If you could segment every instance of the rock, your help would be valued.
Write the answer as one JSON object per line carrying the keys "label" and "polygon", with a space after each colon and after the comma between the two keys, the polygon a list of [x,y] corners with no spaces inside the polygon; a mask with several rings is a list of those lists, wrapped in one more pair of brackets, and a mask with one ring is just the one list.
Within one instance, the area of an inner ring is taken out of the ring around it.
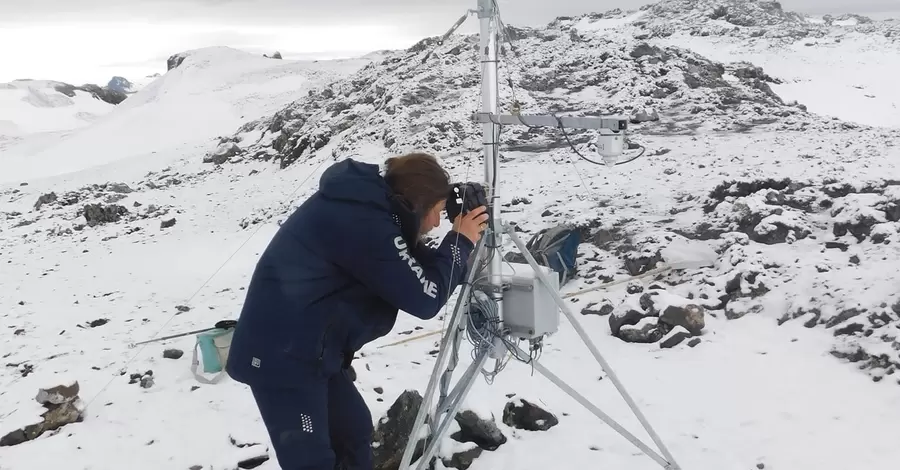
{"label": "rock", "polygon": [[46,194],[41,195],[35,203],[33,208],[38,211],[42,206],[42,205],[51,203],[57,201],[58,197],[55,192],[51,192]]}
{"label": "rock", "polygon": [[516,428],[531,431],[545,431],[557,425],[559,422],[555,415],[524,399],[519,399],[508,402],[505,406],[503,413],[502,422],[507,425]]}
{"label": "rock", "polygon": [[111,183],[106,185],[107,189],[112,192],[122,194],[126,194],[134,192],[134,190],[124,183]]}
{"label": "rock", "polygon": [[[418,412],[423,400],[421,395],[416,390],[405,390],[397,399],[387,412],[385,417],[379,420],[373,433],[372,442],[373,446],[372,453],[374,470],[398,470]],[[424,451],[425,440],[421,439],[418,444],[412,460],[419,459]]]}
{"label": "rock", "polygon": [[151,388],[154,384],[154,379],[152,375],[145,375],[140,378],[140,387],[146,389]]}
{"label": "rock", "polygon": [[188,306],[182,305],[177,305],[176,308],[177,311],[181,313],[187,312],[191,310],[192,309]]}
{"label": "rock", "polygon": [[88,204],[83,207],[83,215],[85,218],[88,226],[92,227],[101,224],[118,222],[122,216],[128,214],[128,210],[122,206],[113,204],[106,206],[99,204]]}
{"label": "rock", "polygon": [[615,311],[609,316],[609,324],[610,330],[613,336],[619,336],[622,326],[634,325],[651,314],[646,312],[638,305],[634,305],[634,302],[629,302],[628,299]]}
{"label": "rock", "polygon": [[78,394],[80,390],[79,382],[75,381],[66,385],[60,385],[45,389],[40,389],[35,399],[39,403],[46,406],[49,405],[60,405],[66,403],[70,403],[78,399]]}
{"label": "rock", "polygon": [[654,317],[645,317],[639,321],[636,325],[623,325],[620,331],[618,337],[627,342],[634,343],[653,343],[659,341],[664,336],[665,332],[658,323],[658,318]]}
{"label": "rock", "polygon": [[17,445],[34,439],[47,432],[56,430],[66,425],[83,421],[83,404],[78,396],[79,387],[77,381],[73,383],[39,390],[36,400],[48,410],[41,415],[41,422],[25,426],[0,437],[0,447]]}
{"label": "rock", "polygon": [[763,308],[762,304],[754,300],[750,299],[741,298],[736,300],[735,300],[728,303],[725,309],[725,317],[730,320],[737,320],[749,314],[762,312]]}
{"label": "rock", "polygon": [[250,470],[259,467],[270,459],[268,455],[264,454],[239,461],[237,465],[240,469]]}
{"label": "rock", "polygon": [[470,410],[459,412],[455,419],[461,429],[450,437],[457,441],[465,443],[470,442],[474,443],[484,450],[493,451],[507,442],[507,438],[497,426],[493,420],[482,419],[474,412]]}
{"label": "rock", "polygon": [[635,294],[642,293],[644,290],[643,282],[642,284],[639,280],[632,280],[627,283],[626,290],[627,294]]}
{"label": "rock", "polygon": [[164,350],[163,354],[163,358],[176,360],[181,358],[184,354],[183,350],[171,348],[173,349],[168,349]]}
{"label": "rock", "polygon": [[172,218],[167,220],[163,220],[160,225],[160,228],[163,229],[169,228],[175,225],[176,223],[176,218]]}
{"label": "rock", "polygon": [[176,54],[169,57],[167,61],[167,70],[171,70],[181,65],[187,56],[183,53],[179,53],[181,54]]}
{"label": "rock", "polygon": [[675,326],[668,334],[664,336],[660,342],[660,348],[672,348],[691,336],[691,333],[685,328],[681,326]]}
{"label": "rock", "polygon": [[232,141],[222,143],[211,153],[204,157],[203,162],[206,163],[213,163],[217,165],[223,164],[233,157],[240,153],[241,149]]}
{"label": "rock", "polygon": [[92,328],[94,328],[105,325],[109,322],[109,320],[105,318],[101,318],[94,320],[90,321],[87,325]]}
{"label": "rock", "polygon": [[624,261],[626,269],[631,276],[636,276],[656,268],[658,263],[662,261],[662,257],[660,253],[657,253],[650,256],[632,256],[626,257]]}
{"label": "rock", "polygon": [[479,457],[483,452],[482,448],[475,446],[473,448],[453,454],[451,458],[442,460],[443,465],[448,468],[454,468],[460,470],[466,470],[473,464],[475,459]]}
{"label": "rock", "polygon": [[642,123],[646,122],[659,121],[660,117],[658,113],[655,109],[644,107],[646,108],[637,108],[634,114],[631,115],[630,120],[633,123]]}
{"label": "rock", "polygon": [[581,310],[581,314],[586,315],[594,315],[605,316],[611,314],[615,309],[612,303],[609,299],[604,299],[600,304],[592,303],[587,306]]}
{"label": "rock", "polygon": [[688,342],[688,346],[692,348],[700,344],[701,343],[701,339],[699,338],[693,338]]}
{"label": "rock", "polygon": [[659,321],[673,327],[681,326],[685,329],[692,335],[699,335],[705,326],[704,309],[700,306],[693,304],[689,304],[684,306],[671,305],[665,308],[660,316]]}

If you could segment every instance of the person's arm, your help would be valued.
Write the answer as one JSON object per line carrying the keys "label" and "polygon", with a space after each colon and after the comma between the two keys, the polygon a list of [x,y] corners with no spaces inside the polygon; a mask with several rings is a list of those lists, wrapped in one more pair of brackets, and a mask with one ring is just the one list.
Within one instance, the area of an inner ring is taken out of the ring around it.
{"label": "person's arm", "polygon": [[336,263],[392,305],[421,319],[430,319],[437,315],[452,293],[466,277],[467,261],[474,248],[472,241],[455,231],[449,231],[437,249],[425,248],[430,252],[425,255],[426,262],[420,262],[404,240],[398,227],[390,220],[372,222],[373,226],[367,226],[365,230],[357,231],[351,242],[342,244],[333,254]]}

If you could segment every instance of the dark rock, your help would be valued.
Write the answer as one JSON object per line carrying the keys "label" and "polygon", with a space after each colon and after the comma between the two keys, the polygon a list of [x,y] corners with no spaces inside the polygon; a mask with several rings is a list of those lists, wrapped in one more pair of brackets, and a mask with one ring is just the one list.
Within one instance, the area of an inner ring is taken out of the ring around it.
{"label": "dark rock", "polygon": [[[372,437],[374,470],[398,470],[419,409],[422,403],[422,397],[417,391],[407,390],[401,394],[387,412],[385,417],[379,420]],[[418,444],[412,460],[414,461],[421,457],[425,446],[425,441],[423,438]]]}
{"label": "dark rock", "polygon": [[[619,332],[618,337],[627,342],[634,343],[654,343],[661,340],[666,333],[657,321],[643,320],[636,325],[626,325],[621,328]],[[655,318],[650,317],[651,320],[655,320]]]}
{"label": "dark rock", "polygon": [[686,339],[690,338],[691,334],[684,328],[680,326],[676,326],[668,335],[661,340],[660,345],[661,348],[671,348],[676,346]]}
{"label": "dark rock", "polygon": [[167,70],[171,70],[181,65],[187,56],[183,54],[176,54],[169,57],[167,61]]}
{"label": "dark rock", "polygon": [[658,292],[651,291],[646,293],[642,294],[639,299],[639,304],[642,309],[649,315],[658,316],[659,312],[656,308],[654,302],[654,297],[659,296]]}
{"label": "dark rock", "polygon": [[125,94],[131,91],[133,87],[133,85],[130,81],[123,77],[117,76],[113,76],[107,84],[107,88],[111,90]]}
{"label": "dark rock", "polygon": [[825,324],[826,328],[831,328],[848,320],[864,313],[864,310],[860,310],[853,308],[849,309],[846,309],[842,311],[837,315],[827,320]]}
{"label": "dark rock", "polygon": [[845,243],[837,242],[826,242],[824,246],[828,249],[839,249],[843,252],[845,252],[849,249],[849,245]]}
{"label": "dark rock", "polygon": [[88,226],[92,227],[101,224],[118,222],[123,216],[129,213],[125,207],[115,204],[104,206],[101,204],[88,204],[83,207],[83,215],[85,218]]}
{"label": "dark rock", "polygon": [[483,452],[483,449],[479,447],[475,447],[464,451],[453,454],[450,459],[441,459],[444,466],[448,468],[454,468],[460,470],[467,470]]}
{"label": "dark rock", "polygon": [[693,338],[688,342],[688,346],[692,348],[700,344],[701,340],[700,338]]}
{"label": "dark rock", "polygon": [[678,306],[672,305],[667,307],[660,316],[659,321],[673,327],[678,326],[684,327],[692,336],[700,335],[705,325],[704,311],[703,307],[692,304],[682,306]]}
{"label": "dark rock", "polygon": [[624,262],[625,264],[625,268],[631,276],[637,276],[653,269],[657,267],[658,263],[662,261],[662,257],[660,253],[657,253],[651,256],[633,257],[627,257]]}
{"label": "dark rock", "polygon": [[833,233],[836,237],[840,237],[850,233],[860,242],[866,239],[871,233],[873,226],[877,224],[878,220],[870,216],[866,215],[853,222],[835,222],[833,229]]}
{"label": "dark rock", "polygon": [[506,403],[504,408],[502,422],[507,425],[516,428],[531,431],[545,431],[555,426],[559,423],[558,418],[551,413],[524,399],[520,399]]}
{"label": "dark rock", "polygon": [[42,206],[42,205],[51,203],[57,201],[58,197],[55,192],[51,192],[46,194],[41,195],[35,203],[33,208],[38,211]]}
{"label": "dark rock", "polygon": [[182,313],[190,311],[192,309],[188,306],[182,305],[177,305],[176,308],[177,311]]}
{"label": "dark rock", "polygon": [[634,280],[628,283],[626,287],[626,292],[629,294],[636,294],[641,293],[645,290],[643,285],[640,281]]}
{"label": "dark rock", "polygon": [[264,463],[269,460],[269,456],[266,454],[246,459],[238,462],[238,468],[247,470],[256,468],[260,466]]}
{"label": "dark rock", "polygon": [[605,316],[610,314],[616,309],[608,299],[604,299],[599,305],[596,303],[591,303],[580,311],[584,315],[596,315]]}
{"label": "dark rock", "polygon": [[177,219],[173,218],[172,219],[164,220],[161,222],[160,227],[162,229],[170,228],[176,224],[176,220]]}
{"label": "dark rock", "polygon": [[455,419],[461,429],[450,437],[459,442],[470,442],[474,443],[484,450],[493,451],[507,442],[507,438],[497,426],[493,419],[489,420],[480,418],[476,413],[470,410],[466,410],[457,414]]}
{"label": "dark rock", "polygon": [[88,326],[92,328],[98,327],[107,324],[110,320],[103,318],[99,319],[98,319],[88,322]]}
{"label": "dark rock", "polygon": [[762,311],[763,307],[760,303],[737,302],[731,302],[726,306],[724,314],[727,320],[737,320],[749,314],[758,313]]}
{"label": "dark rock", "polygon": [[0,437],[0,447],[17,445],[34,439],[47,432],[54,431],[68,424],[81,422],[83,417],[78,405],[79,400],[77,394],[79,389],[78,382],[68,385],[63,385],[46,389],[41,389],[35,399],[48,410],[41,415],[41,422],[25,426]]}
{"label": "dark rock", "polygon": [[171,359],[175,359],[175,360],[179,359],[183,356],[184,352],[182,350],[171,348],[173,349],[168,349],[164,350],[163,355],[164,358]]}
{"label": "dark rock", "polygon": [[614,312],[609,318],[609,324],[610,330],[613,336],[619,336],[622,327],[628,325],[635,325],[642,319],[651,315],[646,312],[639,310],[629,306],[624,306],[622,310]]}

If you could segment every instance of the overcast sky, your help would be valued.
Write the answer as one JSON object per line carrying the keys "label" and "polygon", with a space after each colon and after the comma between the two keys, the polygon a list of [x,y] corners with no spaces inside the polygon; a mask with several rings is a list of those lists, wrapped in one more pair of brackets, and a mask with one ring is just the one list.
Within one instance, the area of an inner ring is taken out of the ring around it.
{"label": "overcast sky", "polygon": [[[0,0],[0,82],[20,78],[53,79],[76,83],[105,81],[114,74],[134,78],[165,70],[165,58],[176,52],[205,46],[225,45],[255,52],[281,51],[287,58],[324,58],[359,54],[378,49],[407,47],[424,36],[442,34],[465,10],[476,7],[475,0],[24,0]],[[634,9],[653,0],[498,0],[505,22],[515,25],[542,25],[561,15],[574,15],[613,8]],[[841,13],[849,11],[865,14],[900,9],[898,0],[782,0],[784,9],[812,13]],[[462,32],[474,32],[478,22],[468,21]]]}

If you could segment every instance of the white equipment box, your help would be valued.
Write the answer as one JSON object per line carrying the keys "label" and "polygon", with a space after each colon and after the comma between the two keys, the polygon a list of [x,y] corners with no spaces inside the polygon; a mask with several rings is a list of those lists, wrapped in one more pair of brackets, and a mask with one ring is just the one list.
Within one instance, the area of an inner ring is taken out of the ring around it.
{"label": "white equipment box", "polygon": [[[540,279],[529,264],[503,262],[502,267],[502,282],[509,287],[504,291],[502,317],[503,325],[510,330],[511,336],[526,339],[531,339],[553,334],[558,330],[559,322],[559,308],[547,287]],[[551,282],[551,288],[558,291],[559,287],[559,275],[551,269],[543,266],[541,268]]]}

